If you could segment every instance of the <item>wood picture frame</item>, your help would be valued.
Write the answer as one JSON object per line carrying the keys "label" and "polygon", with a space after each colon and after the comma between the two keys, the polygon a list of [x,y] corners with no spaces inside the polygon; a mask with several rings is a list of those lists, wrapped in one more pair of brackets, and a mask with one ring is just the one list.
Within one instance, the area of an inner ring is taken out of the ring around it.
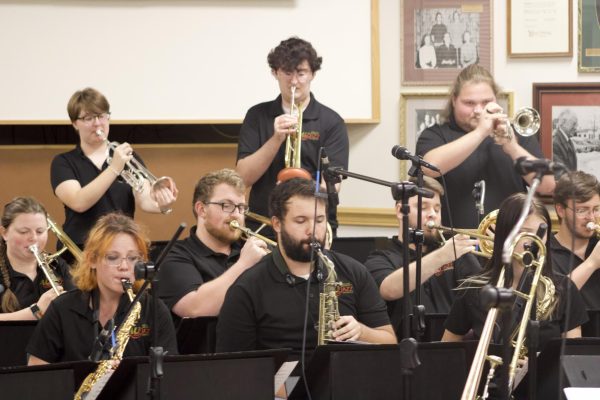
{"label": "wood picture frame", "polygon": [[578,68],[579,72],[600,72],[600,2],[593,0],[579,0],[578,12],[579,16],[578,35],[579,48],[578,53]]}
{"label": "wood picture frame", "polygon": [[476,62],[492,72],[492,0],[424,0],[420,1],[404,0],[402,4],[402,24],[403,28],[401,44],[403,57],[402,66],[402,85],[447,85],[453,81],[461,69]]}
{"label": "wood picture frame", "polygon": [[518,0],[507,0],[507,56],[515,58],[540,57],[572,57],[573,38],[573,5],[572,0],[530,0],[526,1]]}

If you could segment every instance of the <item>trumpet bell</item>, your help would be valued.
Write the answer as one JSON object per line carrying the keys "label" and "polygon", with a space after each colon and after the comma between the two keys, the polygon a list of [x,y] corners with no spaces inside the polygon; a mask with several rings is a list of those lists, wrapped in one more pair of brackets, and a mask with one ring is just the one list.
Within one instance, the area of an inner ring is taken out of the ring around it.
{"label": "trumpet bell", "polygon": [[288,167],[290,168],[285,168],[280,171],[277,176],[277,184],[284,182],[294,178],[300,178],[304,179],[311,180],[312,178],[311,174],[306,170],[302,168]]}
{"label": "trumpet bell", "polygon": [[539,113],[533,108],[527,107],[523,107],[516,112],[512,120],[513,128],[517,133],[521,136],[527,137],[535,135],[538,131],[540,127],[541,121]]}

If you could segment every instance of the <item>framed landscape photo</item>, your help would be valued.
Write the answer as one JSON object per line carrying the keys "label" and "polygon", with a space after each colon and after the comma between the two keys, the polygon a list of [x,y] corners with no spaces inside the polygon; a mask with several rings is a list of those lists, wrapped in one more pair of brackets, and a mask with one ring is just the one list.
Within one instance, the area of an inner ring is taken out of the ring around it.
{"label": "framed landscape photo", "polygon": [[406,0],[402,1],[402,23],[403,29],[401,42],[403,59],[402,66],[402,85],[447,85],[453,81],[461,69],[471,64],[480,64],[491,72],[492,66],[492,17],[491,0],[423,0],[419,1]]}
{"label": "framed landscape photo", "polygon": [[542,149],[545,156],[563,164],[569,170],[581,170],[600,178],[600,83],[533,83],[533,107],[539,111],[541,120],[539,138]]}
{"label": "framed landscape photo", "polygon": [[600,0],[579,0],[579,8],[578,6],[579,17],[578,36],[579,40],[578,63],[578,70],[581,72],[600,72]]}
{"label": "framed landscape photo", "polygon": [[[417,140],[420,134],[427,128],[444,122],[444,110],[448,102],[449,96],[447,91],[436,91],[434,92],[405,92],[401,93],[400,104],[400,116],[401,120],[400,133],[400,145],[406,147],[411,153],[415,154]],[[502,92],[499,96],[498,103],[508,115],[513,115],[513,92]],[[407,170],[403,168],[401,175],[402,179],[405,179]]]}
{"label": "framed landscape photo", "polygon": [[509,57],[549,57],[572,56],[572,33],[573,5],[572,0],[507,0],[507,53]]}

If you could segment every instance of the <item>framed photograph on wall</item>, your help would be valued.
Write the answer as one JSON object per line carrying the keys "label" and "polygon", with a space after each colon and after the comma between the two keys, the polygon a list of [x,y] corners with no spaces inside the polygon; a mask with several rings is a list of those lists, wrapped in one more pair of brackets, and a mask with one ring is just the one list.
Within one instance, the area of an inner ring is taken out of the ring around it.
{"label": "framed photograph on wall", "polygon": [[572,0],[507,0],[507,53],[509,57],[549,57],[572,56]]}
{"label": "framed photograph on wall", "polygon": [[533,83],[533,107],[540,111],[541,123],[539,138],[541,146],[545,156],[563,164],[570,170],[582,170],[600,178],[600,83]]}
{"label": "framed photograph on wall", "polygon": [[578,63],[578,70],[581,72],[600,72],[600,1],[596,0],[579,0],[579,19],[578,34],[579,40]]}
{"label": "framed photograph on wall", "polygon": [[402,4],[402,52],[403,56],[402,69],[402,85],[443,85],[450,84],[462,68],[475,63],[482,65],[492,73],[492,19],[491,0],[424,0],[420,1],[404,0]]}
{"label": "framed photograph on wall", "polygon": [[[405,146],[411,153],[415,154],[416,144],[419,136],[423,130],[434,125],[443,123],[443,112],[449,99],[447,91],[438,91],[434,92],[409,92],[401,93],[400,106],[401,127],[400,128],[400,145]],[[513,115],[513,92],[504,92],[499,95],[498,101],[499,105],[506,111],[508,115]],[[406,173],[408,169],[403,167],[401,174],[402,179],[406,179]]]}

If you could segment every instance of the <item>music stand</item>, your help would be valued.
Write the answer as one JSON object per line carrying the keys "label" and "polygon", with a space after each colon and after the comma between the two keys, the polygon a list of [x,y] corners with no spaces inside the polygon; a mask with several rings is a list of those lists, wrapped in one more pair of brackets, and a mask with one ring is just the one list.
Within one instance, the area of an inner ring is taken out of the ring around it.
{"label": "music stand", "polygon": [[38,321],[0,321],[0,343],[2,343],[0,354],[0,367],[27,365],[27,358],[25,349]]}
{"label": "music stand", "polygon": [[195,354],[214,353],[216,348],[216,333],[217,317],[199,317],[197,318],[183,318],[178,325],[176,333],[178,346],[179,354]]}
{"label": "music stand", "polygon": [[582,332],[582,337],[600,337],[600,310],[587,310],[589,319],[586,323],[581,326]]}

